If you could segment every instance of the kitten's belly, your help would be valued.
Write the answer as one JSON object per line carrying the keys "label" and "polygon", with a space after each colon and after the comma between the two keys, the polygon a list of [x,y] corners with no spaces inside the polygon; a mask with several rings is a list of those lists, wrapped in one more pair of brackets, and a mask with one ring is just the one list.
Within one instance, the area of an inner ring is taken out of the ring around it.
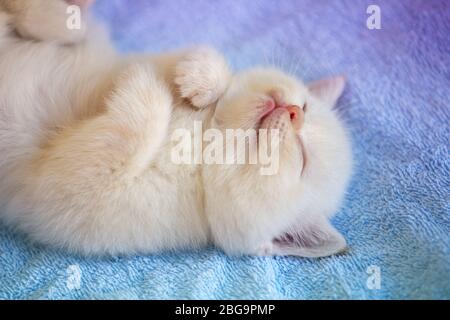
{"label": "kitten's belly", "polygon": [[111,69],[112,59],[105,58],[100,64],[93,59],[94,55],[83,64],[79,62],[83,60],[85,55],[90,56],[90,50],[62,48],[54,45],[29,42],[20,42],[0,50],[0,148],[2,155],[0,159],[0,180],[11,171],[13,166],[19,166],[21,161],[26,161],[36,153],[42,145],[46,143],[50,136],[65,126],[69,126],[76,120],[91,116],[97,112],[95,100],[99,95],[92,88],[100,87],[99,83],[106,74],[105,70]]}
{"label": "kitten's belly", "polygon": [[97,90],[105,89],[101,83],[113,67],[115,60],[114,54],[105,53],[105,58],[95,59],[98,55],[92,53],[92,48],[69,48],[43,43],[21,42],[0,52],[0,89],[2,118],[9,116],[10,123],[27,125],[31,128],[38,128],[44,130],[53,126],[64,126],[77,119],[84,118],[95,114],[97,106],[93,105]]}

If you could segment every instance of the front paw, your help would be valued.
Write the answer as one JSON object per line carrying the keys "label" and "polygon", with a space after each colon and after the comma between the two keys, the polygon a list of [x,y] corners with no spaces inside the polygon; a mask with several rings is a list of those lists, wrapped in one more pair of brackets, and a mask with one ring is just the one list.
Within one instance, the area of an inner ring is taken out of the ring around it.
{"label": "front paw", "polygon": [[175,83],[178,85],[181,97],[189,99],[193,106],[200,108],[204,108],[211,104],[216,102],[225,91],[230,80],[231,75],[227,64],[224,58],[215,50],[207,47],[204,47],[195,49],[187,54],[176,66],[175,75]]}

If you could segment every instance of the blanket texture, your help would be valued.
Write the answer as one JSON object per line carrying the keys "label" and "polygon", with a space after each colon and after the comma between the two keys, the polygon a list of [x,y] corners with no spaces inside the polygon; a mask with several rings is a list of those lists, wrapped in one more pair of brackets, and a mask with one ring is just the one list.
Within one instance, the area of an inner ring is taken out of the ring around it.
{"label": "blanket texture", "polygon": [[[29,243],[24,236],[0,226],[0,299],[114,299],[238,299],[303,299],[450,298],[450,192],[450,156],[449,152],[450,126],[449,96],[450,6],[448,1],[328,0],[237,1],[233,0],[147,0],[99,0],[95,6],[95,14],[108,25],[117,47],[124,52],[160,52],[198,43],[213,45],[223,52],[237,70],[258,64],[274,64],[309,81],[333,74],[345,74],[348,79],[348,86],[338,108],[351,130],[356,163],[355,172],[345,203],[333,222],[348,240],[351,249],[349,254],[316,260],[291,257],[261,258],[248,257],[230,258],[213,248],[156,255],[101,259],[84,258]],[[381,29],[369,30],[366,25],[368,5],[376,3],[381,11]]]}

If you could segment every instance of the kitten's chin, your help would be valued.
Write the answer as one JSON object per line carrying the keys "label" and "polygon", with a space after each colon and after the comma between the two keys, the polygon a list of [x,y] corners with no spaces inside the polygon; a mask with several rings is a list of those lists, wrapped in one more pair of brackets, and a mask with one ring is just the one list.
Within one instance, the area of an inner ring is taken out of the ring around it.
{"label": "kitten's chin", "polygon": [[[269,101],[266,105],[264,110],[257,125],[257,129],[261,129],[272,130],[270,129],[280,130],[280,134],[283,135],[287,127],[292,127],[288,129],[294,130],[295,136],[295,142],[300,153],[301,163],[301,174],[303,174],[307,164],[307,156],[305,146],[300,135],[300,131],[304,122],[304,113],[302,109],[295,105],[278,105],[271,101]],[[284,125],[289,122],[289,125]]]}

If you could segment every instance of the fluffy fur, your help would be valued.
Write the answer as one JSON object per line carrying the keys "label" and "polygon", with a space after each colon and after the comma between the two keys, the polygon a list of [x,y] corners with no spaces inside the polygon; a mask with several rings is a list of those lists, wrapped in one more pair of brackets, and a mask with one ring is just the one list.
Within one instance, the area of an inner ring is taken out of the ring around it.
{"label": "fluffy fur", "polygon": [[[212,242],[230,254],[295,255],[314,257],[338,253],[346,248],[345,240],[328,222],[342,200],[351,170],[350,144],[344,128],[332,108],[344,88],[344,80],[338,77],[307,85],[274,69],[257,69],[231,75],[223,58],[211,49],[203,48],[159,56],[123,57],[116,54],[99,28],[87,24],[88,29],[75,31],[57,27],[68,2],[54,0],[46,20],[41,19],[50,2],[30,7],[21,0],[0,0],[0,108],[0,202],[1,220],[25,232],[36,241],[65,248],[85,254],[111,254],[152,253],[167,249],[197,247]],[[206,128],[276,128],[281,130],[280,169],[276,175],[262,176],[257,165],[175,165],[169,157],[173,144],[169,138],[174,130],[180,128],[193,130],[194,120],[202,121]],[[263,118],[266,102],[300,106],[301,123],[294,125],[285,109],[279,108]],[[83,4],[83,15],[87,13],[87,1],[77,0],[77,4]]]}

